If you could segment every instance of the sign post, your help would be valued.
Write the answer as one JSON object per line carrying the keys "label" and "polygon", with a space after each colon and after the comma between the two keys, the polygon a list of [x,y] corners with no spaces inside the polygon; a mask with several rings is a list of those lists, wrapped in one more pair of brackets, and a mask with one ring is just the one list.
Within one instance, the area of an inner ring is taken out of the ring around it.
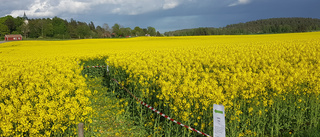
{"label": "sign post", "polygon": [[216,137],[223,137],[227,136],[225,134],[225,114],[224,107],[221,103],[221,105],[214,104],[213,107],[213,120],[214,118],[213,129],[214,132],[213,136]]}

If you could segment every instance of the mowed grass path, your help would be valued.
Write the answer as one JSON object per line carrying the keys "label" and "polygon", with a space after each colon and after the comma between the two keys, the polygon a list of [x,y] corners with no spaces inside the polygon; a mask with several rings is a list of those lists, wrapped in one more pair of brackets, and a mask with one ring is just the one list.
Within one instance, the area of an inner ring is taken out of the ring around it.
{"label": "mowed grass path", "polygon": [[94,116],[92,123],[87,123],[84,128],[89,128],[85,132],[85,136],[99,136],[106,137],[115,136],[119,137],[140,136],[144,136],[143,128],[140,127],[136,125],[135,126],[135,122],[130,120],[124,112],[123,107],[123,100],[116,98],[115,93],[107,92],[108,88],[102,85],[103,78],[87,78],[88,82],[88,86],[93,93],[92,100],[92,106],[95,111]]}
{"label": "mowed grass path", "polygon": [[[92,116],[92,123],[85,123],[85,136],[98,136],[107,137],[114,136],[118,137],[141,136],[146,136],[145,132],[144,127],[137,125],[135,121],[132,120],[126,110],[126,99],[119,99],[118,93],[113,92],[112,89],[109,89],[111,83],[110,78],[108,78],[107,72],[105,68],[87,68],[82,71],[82,74],[86,79],[88,87],[91,91],[93,96],[89,99],[91,99],[93,109],[95,110]],[[90,60],[82,62],[85,66],[106,66],[104,59],[100,60]]]}

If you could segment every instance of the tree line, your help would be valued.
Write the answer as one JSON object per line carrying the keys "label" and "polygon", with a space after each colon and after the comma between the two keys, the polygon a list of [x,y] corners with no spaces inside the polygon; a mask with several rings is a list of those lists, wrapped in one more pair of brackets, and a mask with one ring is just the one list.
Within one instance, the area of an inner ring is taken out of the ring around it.
{"label": "tree line", "polygon": [[69,21],[59,18],[60,17],[48,18],[30,19],[26,22],[24,18],[20,17],[15,18],[9,15],[4,17],[0,18],[0,39],[3,39],[4,35],[11,34],[20,34],[27,38],[46,38],[69,39],[75,39],[96,38],[119,37],[142,36],[148,35],[149,36],[160,36],[161,34],[155,28],[150,26],[146,28],[141,28],[137,26],[133,30],[129,27],[124,27],[117,23],[110,27],[106,23],[101,26],[95,26],[93,22],[88,23],[79,21],[72,19]]}
{"label": "tree line", "polygon": [[251,34],[255,34],[278,33],[283,33],[302,32],[319,31],[320,29],[320,19],[308,18],[272,18],[268,19],[265,19],[247,22],[245,23],[232,24],[221,28],[201,28],[187,29],[165,32],[164,35],[169,36],[182,36],[205,35],[234,35]]}
{"label": "tree line", "polygon": [[[21,17],[13,17],[9,15],[0,18],[0,39],[3,39],[5,34],[22,34],[26,38],[46,38],[69,39],[99,38],[142,36],[161,36],[162,34],[153,27],[141,28],[137,26],[133,30],[129,27],[124,27],[117,23],[110,27],[106,23],[101,26],[95,26],[93,22],[88,23],[79,21],[72,19],[69,21],[57,17],[51,18],[43,18],[26,20]],[[320,19],[308,18],[271,18],[241,23],[228,25],[221,28],[203,27],[191,29],[187,29],[165,32],[164,36],[183,36],[206,35],[231,35],[254,34],[277,33],[307,32],[312,31],[320,31]]]}

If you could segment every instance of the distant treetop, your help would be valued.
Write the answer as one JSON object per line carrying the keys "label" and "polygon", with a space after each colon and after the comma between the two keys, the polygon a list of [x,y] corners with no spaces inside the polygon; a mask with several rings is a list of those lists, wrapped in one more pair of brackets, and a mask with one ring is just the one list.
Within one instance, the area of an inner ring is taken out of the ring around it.
{"label": "distant treetop", "polygon": [[221,28],[200,28],[188,29],[180,30],[165,32],[165,35],[170,36],[180,36],[203,35],[232,35],[251,34],[255,34],[278,33],[285,33],[300,32],[319,31],[320,29],[320,19],[308,18],[271,18],[269,19],[263,19],[254,21],[250,21],[245,23],[232,24]]}

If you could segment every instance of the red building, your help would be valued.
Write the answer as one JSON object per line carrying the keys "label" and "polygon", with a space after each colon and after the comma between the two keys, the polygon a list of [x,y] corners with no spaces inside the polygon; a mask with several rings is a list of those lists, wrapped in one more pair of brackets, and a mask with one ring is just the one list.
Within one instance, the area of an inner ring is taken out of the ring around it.
{"label": "red building", "polygon": [[12,35],[5,35],[5,41],[11,41],[22,40],[22,35],[18,34],[14,34]]}

